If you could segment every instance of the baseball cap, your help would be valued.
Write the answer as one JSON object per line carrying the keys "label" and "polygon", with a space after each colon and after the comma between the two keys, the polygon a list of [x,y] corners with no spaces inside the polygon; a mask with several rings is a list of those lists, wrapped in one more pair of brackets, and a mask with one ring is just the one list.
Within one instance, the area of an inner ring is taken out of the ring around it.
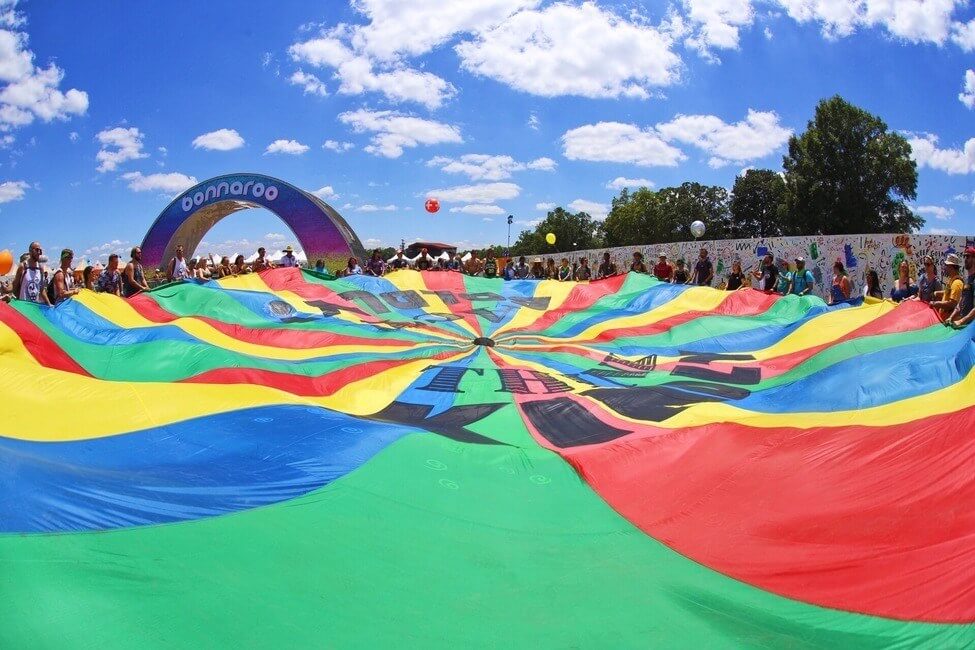
{"label": "baseball cap", "polygon": [[967,246],[964,251],[964,255],[975,255],[975,246]]}
{"label": "baseball cap", "polygon": [[804,264],[805,260],[804,257],[800,256],[797,256],[795,259],[796,262],[803,262]]}

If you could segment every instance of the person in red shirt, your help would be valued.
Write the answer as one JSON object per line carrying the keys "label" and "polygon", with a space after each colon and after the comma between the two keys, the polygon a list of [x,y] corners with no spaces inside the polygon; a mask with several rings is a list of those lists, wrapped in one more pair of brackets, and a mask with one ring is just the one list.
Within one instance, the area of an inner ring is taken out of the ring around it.
{"label": "person in red shirt", "polygon": [[653,266],[653,274],[658,280],[671,283],[673,274],[673,267],[668,262],[666,253],[662,252],[660,254],[658,263]]}

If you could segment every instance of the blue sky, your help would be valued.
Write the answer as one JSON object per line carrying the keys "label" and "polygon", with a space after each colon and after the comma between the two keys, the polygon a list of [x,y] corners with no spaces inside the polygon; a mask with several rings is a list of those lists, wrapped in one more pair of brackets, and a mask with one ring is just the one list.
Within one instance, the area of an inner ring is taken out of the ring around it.
{"label": "blue sky", "polygon": [[[37,238],[49,249],[67,246],[96,258],[137,243],[170,198],[194,181],[237,170],[268,173],[320,194],[347,218],[367,246],[424,238],[453,241],[465,247],[506,241],[505,215],[516,215],[514,234],[556,204],[602,215],[619,186],[649,182],[660,187],[691,180],[728,187],[744,167],[779,168],[789,133],[803,131],[818,100],[838,93],[910,137],[920,169],[917,206],[928,220],[926,230],[975,234],[975,9],[960,0],[688,0],[672,3],[553,3],[534,0],[398,1],[240,3],[210,0],[189,10],[172,2],[0,2],[0,247],[20,251]],[[231,253],[294,242],[293,235],[272,214],[252,209],[229,217],[206,236],[205,252]],[[443,208],[434,216],[422,210],[426,195],[440,197]]]}

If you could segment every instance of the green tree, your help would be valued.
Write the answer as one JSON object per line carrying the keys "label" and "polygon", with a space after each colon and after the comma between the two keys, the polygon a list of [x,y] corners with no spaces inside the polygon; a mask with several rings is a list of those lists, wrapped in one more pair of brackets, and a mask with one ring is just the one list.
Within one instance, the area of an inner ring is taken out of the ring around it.
{"label": "green tree", "polygon": [[805,133],[790,138],[788,152],[784,159],[786,198],[785,234],[828,234],[908,232],[921,228],[925,220],[911,212],[905,202],[916,199],[917,167],[911,156],[911,147],[903,136],[888,132],[887,125],[879,118],[835,96],[819,103]]}
{"label": "green tree", "polygon": [[[557,253],[594,248],[598,241],[598,233],[597,222],[586,212],[571,213],[559,207],[547,213],[546,217],[531,230],[523,230],[512,247],[512,256],[545,253]],[[549,245],[545,238],[549,232],[556,236],[556,245]]]}
{"label": "green tree", "polygon": [[690,224],[696,220],[704,221],[707,231],[705,237],[709,239],[722,239],[730,226],[728,191],[721,186],[707,186],[694,182],[686,182],[679,186],[663,188],[658,191],[642,188],[632,193],[625,189],[613,200],[610,212],[602,226],[606,246],[623,246],[691,240]]}
{"label": "green tree", "polygon": [[662,241],[676,241],[692,239],[690,224],[697,220],[704,222],[706,229],[705,239],[720,239],[727,238],[730,227],[729,198],[728,191],[722,186],[706,186],[696,182],[686,182],[677,187],[662,188],[658,193],[660,195],[662,216],[672,232],[672,238]]}
{"label": "green tree", "polygon": [[785,195],[786,189],[785,182],[781,174],[772,170],[749,170],[736,178],[729,207],[730,217],[730,224],[726,234],[731,238],[774,237],[784,234]]}

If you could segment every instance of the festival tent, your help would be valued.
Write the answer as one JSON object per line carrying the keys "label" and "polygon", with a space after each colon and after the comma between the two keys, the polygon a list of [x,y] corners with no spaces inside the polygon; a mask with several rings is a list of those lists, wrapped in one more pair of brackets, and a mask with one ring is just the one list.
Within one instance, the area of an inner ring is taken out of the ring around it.
{"label": "festival tent", "polygon": [[948,329],[923,302],[825,305],[820,299],[667,284],[633,273],[592,282],[514,281],[406,271],[383,277],[326,278],[287,267],[210,282],[168,285],[127,300],[87,291],[53,308],[18,301],[0,305],[0,394],[7,395],[0,433],[0,647],[121,647],[940,648],[975,648],[975,371],[974,327]]}

